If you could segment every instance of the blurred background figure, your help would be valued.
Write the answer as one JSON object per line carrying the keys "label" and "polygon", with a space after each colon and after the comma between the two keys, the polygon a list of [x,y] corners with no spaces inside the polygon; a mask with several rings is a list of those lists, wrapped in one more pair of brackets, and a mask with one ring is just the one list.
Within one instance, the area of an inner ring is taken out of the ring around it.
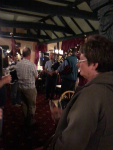
{"label": "blurred background figure", "polygon": [[[75,85],[77,78],[78,71],[78,67],[76,66],[77,62],[77,56],[76,58],[77,52],[76,48],[70,48],[68,52],[68,56],[66,58],[61,64],[58,68],[58,69],[53,72],[53,74],[56,73],[60,73],[62,81],[61,84],[61,94],[64,92],[68,90],[70,90],[74,91],[75,89]],[[69,74],[67,71],[67,67],[65,70],[65,68],[68,64],[72,69],[72,70]]]}
{"label": "blurred background figure", "polygon": [[46,62],[45,67],[45,72],[47,73],[46,82],[46,95],[45,99],[48,100],[50,98],[52,101],[54,99],[54,95],[56,86],[57,78],[57,74],[51,75],[52,69],[52,67],[51,69],[53,62],[54,64],[55,59],[54,61],[54,53],[50,53],[49,56],[49,61]]}
{"label": "blurred background figure", "polygon": [[11,77],[12,75],[11,88],[11,105],[14,106],[18,106],[16,107],[21,106],[20,104],[20,100],[19,85],[17,75],[15,67],[17,63],[16,58],[15,56],[13,61],[12,56],[10,56],[10,59],[8,68],[10,71]]}

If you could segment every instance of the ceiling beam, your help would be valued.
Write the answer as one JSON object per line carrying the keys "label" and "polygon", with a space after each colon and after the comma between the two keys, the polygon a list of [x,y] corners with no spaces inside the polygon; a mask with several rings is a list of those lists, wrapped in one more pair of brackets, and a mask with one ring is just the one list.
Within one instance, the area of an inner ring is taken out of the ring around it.
{"label": "ceiling beam", "polygon": [[[53,18],[50,18],[52,22],[56,25],[58,24],[54,21],[54,19]],[[67,35],[63,32],[61,33],[65,36]]]}
{"label": "ceiling beam", "polygon": [[75,5],[78,5],[84,2],[85,2],[89,5],[90,4],[90,0],[75,0]]}
{"label": "ceiling beam", "polygon": [[[15,38],[16,40],[27,41],[35,42],[39,43],[38,40],[37,38],[37,40],[35,39],[29,38],[28,40],[28,38],[16,37]],[[11,39],[11,37],[1,36],[0,37],[5,38]]]}
{"label": "ceiling beam", "polygon": [[83,33],[83,31],[73,18],[71,18],[71,19],[81,32]]}
{"label": "ceiling beam", "polygon": [[82,37],[84,37],[85,34],[87,36],[95,34],[99,34],[99,31],[97,30],[90,32],[85,32],[84,34],[82,33],[83,34],[78,34],[73,36],[69,36],[61,38],[49,40],[45,42],[40,42],[40,44],[47,44],[51,43],[58,42],[65,40],[77,38]]}
{"label": "ceiling beam", "polygon": [[17,28],[32,29],[48,30],[62,32],[70,33],[70,30],[65,27],[54,25],[39,23],[28,22],[18,21],[11,21],[1,20],[0,18],[0,27],[4,27]]}
{"label": "ceiling beam", "polygon": [[43,32],[47,35],[47,37],[48,35],[51,40],[52,38],[44,29]]}
{"label": "ceiling beam", "polygon": [[[38,37],[41,33],[41,30],[35,30],[37,29],[34,30],[37,34]],[[47,34],[45,32],[44,36],[46,34],[46,37],[49,39],[51,39],[49,35]],[[43,31],[44,33],[44,30]]]}
{"label": "ceiling beam", "polygon": [[64,26],[70,30],[70,34],[76,35],[74,34],[76,34],[70,27],[66,22],[62,16],[60,16],[58,17],[60,21],[61,21]]}
{"label": "ceiling beam", "polygon": [[68,5],[72,5],[74,3],[72,2],[61,0],[48,0],[50,1],[59,3]]}
{"label": "ceiling beam", "polygon": [[97,15],[96,13],[89,12],[82,10],[78,10],[75,8],[71,8],[71,9],[64,6],[54,5],[49,4],[37,1],[30,0],[26,2],[26,0],[20,1],[16,1],[16,4],[15,1],[1,0],[0,1],[0,6],[3,8],[8,8],[20,10],[35,12],[39,13],[43,13],[53,15],[63,16],[72,17],[80,18],[85,19],[98,20]]}
{"label": "ceiling beam", "polygon": [[[20,38],[25,39],[23,38],[36,40],[39,38],[42,39],[48,39],[48,36],[44,35],[35,35],[31,34],[19,33],[13,33],[13,37],[16,38]],[[11,37],[10,32],[0,32],[0,37],[2,37],[11,38],[12,36]]]}
{"label": "ceiling beam", "polygon": [[8,13],[6,12],[10,13],[15,14],[18,14],[28,16],[40,18],[41,18],[45,17],[41,15],[36,15],[28,13],[24,13],[16,11],[4,9],[0,8],[0,11]]}
{"label": "ceiling beam", "polygon": [[[18,40],[29,41],[37,42],[38,44],[47,44],[51,43],[58,42],[65,40],[71,39],[75,38],[84,37],[84,35],[89,36],[90,35],[97,34],[100,32],[98,30],[94,30],[96,31],[88,32],[84,33],[73,36],[69,36],[61,38],[48,40],[48,41],[41,42],[39,43],[38,40],[31,37],[32,38],[28,38],[22,37],[24,38],[15,36],[14,38]],[[5,38],[10,38],[11,40],[12,36],[8,35],[9,36],[1,35],[0,33],[0,37]]]}
{"label": "ceiling beam", "polygon": [[[54,31],[50,31],[52,32],[52,35],[53,33],[55,37],[58,38],[58,37]],[[44,24],[47,24],[45,23],[47,22],[43,21]]]}
{"label": "ceiling beam", "polygon": [[43,22],[51,18],[52,17],[54,17],[54,15],[49,15],[45,17],[42,18],[44,19],[40,19],[39,22]]}
{"label": "ceiling beam", "polygon": [[95,29],[90,23],[89,21],[85,19],[86,22],[90,27],[94,32]]}

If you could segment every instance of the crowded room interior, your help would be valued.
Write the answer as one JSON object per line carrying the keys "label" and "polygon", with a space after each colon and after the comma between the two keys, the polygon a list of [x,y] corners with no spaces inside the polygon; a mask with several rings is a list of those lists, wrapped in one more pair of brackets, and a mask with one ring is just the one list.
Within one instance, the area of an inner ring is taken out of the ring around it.
{"label": "crowded room interior", "polygon": [[113,0],[33,0],[13,1],[1,0],[0,3],[0,150],[113,150],[113,75]]}

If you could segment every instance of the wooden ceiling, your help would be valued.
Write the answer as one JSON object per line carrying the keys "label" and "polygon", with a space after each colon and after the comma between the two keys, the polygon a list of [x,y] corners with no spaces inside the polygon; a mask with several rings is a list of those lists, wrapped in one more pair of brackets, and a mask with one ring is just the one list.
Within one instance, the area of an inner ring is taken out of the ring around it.
{"label": "wooden ceiling", "polygon": [[98,22],[97,13],[92,11],[90,8],[90,4],[89,1],[91,0],[14,0],[0,0],[0,37],[7,38],[12,38],[12,37],[9,32],[12,32],[15,39],[29,41],[33,41],[38,43],[36,44],[45,43],[49,43],[58,42],[63,40],[75,38],[79,37],[83,37],[85,35],[95,34],[98,33]]}

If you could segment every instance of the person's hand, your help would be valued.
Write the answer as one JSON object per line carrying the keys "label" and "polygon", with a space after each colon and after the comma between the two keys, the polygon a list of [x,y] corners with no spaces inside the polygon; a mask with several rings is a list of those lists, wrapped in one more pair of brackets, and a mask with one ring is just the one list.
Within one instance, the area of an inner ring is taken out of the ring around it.
{"label": "person's hand", "polygon": [[51,72],[48,74],[52,76],[54,74]]}
{"label": "person's hand", "polygon": [[50,74],[52,77],[54,73],[55,75],[56,73],[56,71],[52,71]]}
{"label": "person's hand", "polygon": [[5,84],[7,84],[11,82],[11,75],[9,75],[2,77],[3,86]]}
{"label": "person's hand", "polygon": [[56,70],[51,73],[56,74],[57,74],[57,70]]}

